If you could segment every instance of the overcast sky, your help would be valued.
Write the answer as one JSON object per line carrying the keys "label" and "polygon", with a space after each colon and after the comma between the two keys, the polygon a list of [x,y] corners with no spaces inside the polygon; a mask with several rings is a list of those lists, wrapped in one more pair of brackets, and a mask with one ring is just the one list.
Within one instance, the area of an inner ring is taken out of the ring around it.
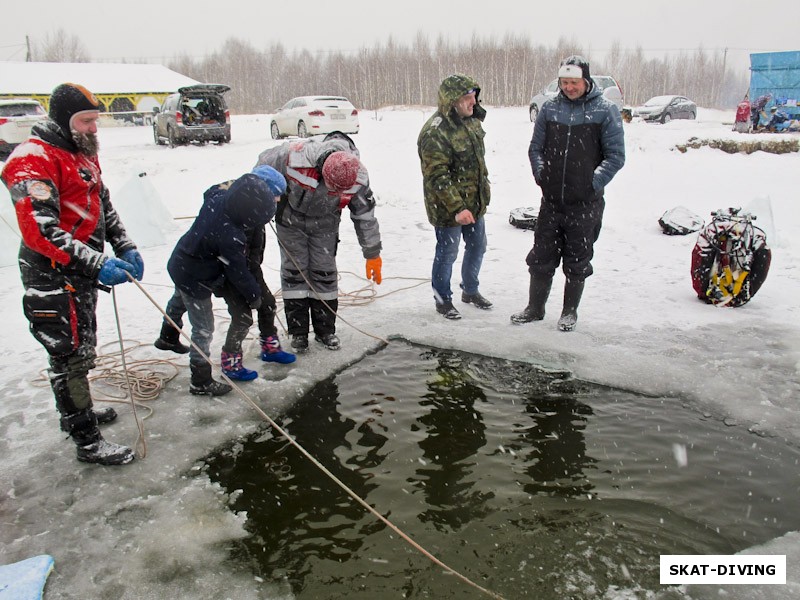
{"label": "overcast sky", "polygon": [[238,0],[224,2],[186,1],[128,3],[129,9],[116,2],[79,6],[59,0],[37,0],[34,6],[12,1],[0,21],[0,60],[25,60],[25,36],[38,41],[59,29],[80,37],[92,60],[118,62],[123,59],[165,62],[182,53],[199,59],[219,49],[226,39],[234,37],[262,50],[278,40],[289,50],[305,48],[315,51],[356,49],[386,40],[390,35],[398,42],[410,44],[419,31],[433,39],[442,33],[454,42],[468,39],[475,33],[482,37],[512,33],[528,36],[535,42],[553,46],[560,37],[581,42],[590,60],[599,60],[615,40],[625,49],[640,46],[649,57],[694,50],[701,45],[711,52],[728,48],[728,62],[747,70],[750,52],[800,49],[796,24],[800,23],[800,3],[771,0],[745,4],[723,0],[697,0],[693,2],[664,2],[621,0],[580,0],[526,3],[517,0],[457,1],[406,0],[385,3],[372,0],[314,0],[257,2]]}

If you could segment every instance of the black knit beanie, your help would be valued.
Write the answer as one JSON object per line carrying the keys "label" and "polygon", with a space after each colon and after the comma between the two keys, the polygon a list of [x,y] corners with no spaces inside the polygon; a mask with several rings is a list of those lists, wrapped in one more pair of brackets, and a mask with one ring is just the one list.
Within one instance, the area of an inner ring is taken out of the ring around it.
{"label": "black knit beanie", "polygon": [[49,117],[66,132],[71,132],[70,122],[72,117],[80,112],[100,110],[100,104],[96,97],[91,92],[81,85],[72,83],[63,83],[55,88],[51,94],[49,108]]}

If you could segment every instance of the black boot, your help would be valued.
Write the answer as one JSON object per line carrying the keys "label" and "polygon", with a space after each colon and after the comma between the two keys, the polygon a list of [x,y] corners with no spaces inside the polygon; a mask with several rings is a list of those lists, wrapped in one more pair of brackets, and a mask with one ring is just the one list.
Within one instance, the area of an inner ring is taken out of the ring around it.
{"label": "black boot", "polygon": [[340,341],[338,337],[335,333],[330,333],[326,334],[315,334],[315,340],[320,343],[324,345],[327,349],[336,351],[340,349]]}
{"label": "black boot", "polygon": [[105,465],[120,465],[129,463],[134,460],[134,453],[131,448],[106,441],[102,436],[97,426],[97,418],[91,409],[85,409],[74,413],[61,415],[61,428],[71,436],[77,447],[77,460],[84,462]]}
{"label": "black boot", "polygon": [[513,314],[510,318],[511,322],[515,324],[522,324],[543,319],[545,315],[545,306],[551,290],[552,282],[552,276],[531,275],[529,287],[529,303],[523,311]]}
{"label": "black boot", "polygon": [[193,395],[216,396],[221,396],[230,392],[233,388],[229,384],[214,380],[212,376],[211,366],[207,363],[202,363],[198,365],[190,364],[191,374],[191,378],[189,392]]}
{"label": "black boot", "polygon": [[97,420],[98,425],[102,425],[113,422],[118,417],[117,413],[113,407],[105,407],[107,408],[97,409],[92,408]]}
{"label": "black boot", "polygon": [[558,322],[558,329],[562,331],[574,331],[577,321],[577,310],[583,293],[585,280],[575,280],[567,279],[565,284],[564,293],[564,301],[562,314]]}
{"label": "black boot", "polygon": [[169,351],[179,354],[185,354],[189,352],[189,347],[180,342],[180,332],[176,329],[168,322],[164,321],[162,325],[161,332],[159,338],[154,342],[154,346],[160,350]]}

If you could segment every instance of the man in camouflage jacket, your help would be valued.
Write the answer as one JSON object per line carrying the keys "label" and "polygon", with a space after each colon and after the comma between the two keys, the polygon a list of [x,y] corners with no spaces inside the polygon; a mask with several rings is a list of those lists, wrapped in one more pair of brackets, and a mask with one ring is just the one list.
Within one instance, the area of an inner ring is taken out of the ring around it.
{"label": "man in camouflage jacket", "polygon": [[460,313],[453,305],[450,284],[453,265],[458,255],[460,237],[464,238],[465,248],[461,271],[462,302],[472,304],[481,309],[489,309],[493,304],[479,293],[479,274],[487,244],[484,218],[490,199],[490,188],[485,160],[484,131],[481,124],[487,112],[479,103],[480,88],[475,80],[462,74],[448,76],[441,84],[438,93],[438,109],[424,125],[418,138],[418,149],[423,177],[425,205],[429,222],[434,226],[437,240],[432,270],[432,284],[437,311],[447,319],[460,319]]}

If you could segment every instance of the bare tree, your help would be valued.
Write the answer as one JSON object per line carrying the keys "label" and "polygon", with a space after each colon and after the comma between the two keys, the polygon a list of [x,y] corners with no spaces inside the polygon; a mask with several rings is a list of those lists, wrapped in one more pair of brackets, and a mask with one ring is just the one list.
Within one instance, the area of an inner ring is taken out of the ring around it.
{"label": "bare tree", "polygon": [[260,112],[274,110],[292,97],[320,93],[346,96],[360,109],[373,109],[389,105],[436,105],[439,83],[448,75],[459,72],[472,76],[482,85],[482,101],[490,105],[526,106],[533,95],[555,78],[560,61],[567,56],[580,53],[590,60],[593,74],[611,74],[621,83],[627,105],[641,104],[652,96],[668,94],[687,95],[703,107],[735,106],[748,82],[726,69],[725,55],[699,48],[694,52],[648,59],[641,47],[626,50],[616,41],[602,61],[593,59],[576,40],[562,38],[553,46],[534,45],[528,37],[508,34],[501,39],[473,35],[466,43],[454,44],[440,34],[433,43],[420,31],[409,47],[390,37],[372,47],[363,47],[353,53],[319,51],[313,54],[307,50],[287,52],[281,44],[274,44],[262,52],[234,38],[225,41],[221,50],[200,61],[180,56],[170,64],[171,68],[197,80],[230,85],[229,104],[233,112]]}
{"label": "bare tree", "polygon": [[90,56],[84,45],[76,35],[67,33],[64,29],[60,28],[58,30],[45,34],[44,39],[40,42],[34,41],[33,46],[32,56],[36,61],[45,62],[90,62]]}

